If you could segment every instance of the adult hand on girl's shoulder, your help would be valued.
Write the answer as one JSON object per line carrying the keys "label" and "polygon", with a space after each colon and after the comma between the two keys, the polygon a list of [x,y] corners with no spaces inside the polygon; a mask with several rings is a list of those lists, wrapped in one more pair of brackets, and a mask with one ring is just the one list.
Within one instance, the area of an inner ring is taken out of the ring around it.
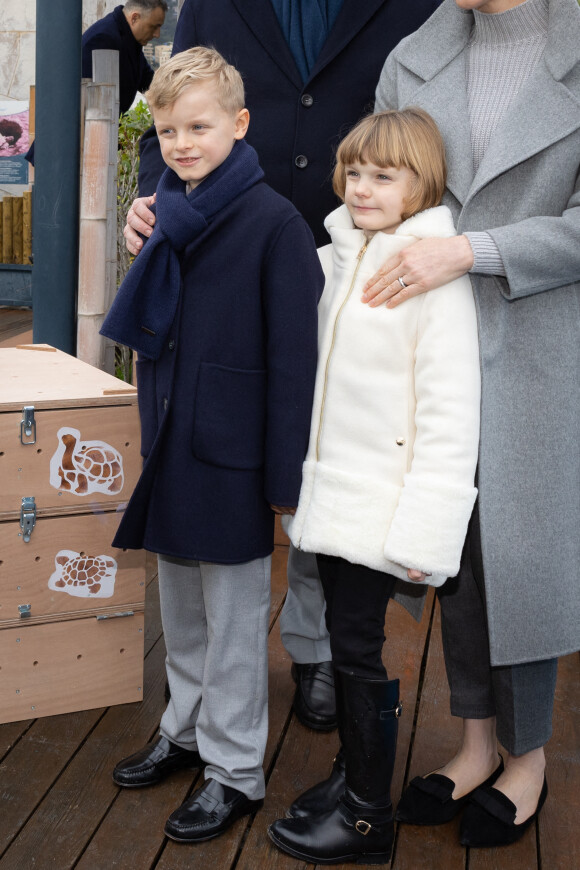
{"label": "adult hand on girl's shoulder", "polygon": [[444,285],[466,273],[473,265],[473,253],[467,236],[460,235],[448,238],[433,238],[421,239],[389,258],[378,272],[367,281],[363,288],[362,301],[372,307],[377,307],[386,302],[387,308],[393,308],[410,298]]}
{"label": "adult hand on girl's shoulder", "polygon": [[143,242],[139,234],[149,237],[153,231],[153,227],[155,223],[155,216],[149,207],[156,201],[156,193],[151,196],[138,198],[132,203],[127,216],[127,222],[123,231],[126,246],[130,253],[135,256],[138,254],[143,246]]}
{"label": "adult hand on girl's shoulder", "polygon": [[424,573],[415,569],[407,569],[407,574],[410,581],[417,582],[424,582],[426,578],[431,576],[431,574]]}
{"label": "adult hand on girl's shoulder", "polygon": [[283,506],[279,506],[270,504],[270,508],[275,514],[282,515],[294,515],[296,512],[296,507]]}

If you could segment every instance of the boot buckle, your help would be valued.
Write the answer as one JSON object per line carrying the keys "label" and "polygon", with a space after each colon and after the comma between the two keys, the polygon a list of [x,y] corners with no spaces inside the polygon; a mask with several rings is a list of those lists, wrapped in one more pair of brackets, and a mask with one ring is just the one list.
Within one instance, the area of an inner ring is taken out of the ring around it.
{"label": "boot buckle", "polygon": [[399,718],[402,716],[403,708],[403,704],[399,701],[395,707],[389,710],[381,710],[379,717],[381,721],[391,718]]}
{"label": "boot buckle", "polygon": [[365,837],[370,831],[372,826],[368,821],[362,820],[358,820],[355,825],[355,829]]}

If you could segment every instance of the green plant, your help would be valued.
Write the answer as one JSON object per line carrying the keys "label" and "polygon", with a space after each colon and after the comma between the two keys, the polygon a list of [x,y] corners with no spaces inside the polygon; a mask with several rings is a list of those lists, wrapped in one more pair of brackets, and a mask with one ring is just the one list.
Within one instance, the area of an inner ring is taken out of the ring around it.
{"label": "green plant", "polygon": [[[129,208],[138,194],[139,140],[144,131],[152,125],[152,118],[146,104],[142,101],[120,117],[118,143],[119,141],[117,184],[117,268],[118,284],[122,283],[133,260],[125,245],[123,232]],[[115,374],[121,379],[130,382],[132,377],[132,352],[128,348],[117,346],[115,356]]]}

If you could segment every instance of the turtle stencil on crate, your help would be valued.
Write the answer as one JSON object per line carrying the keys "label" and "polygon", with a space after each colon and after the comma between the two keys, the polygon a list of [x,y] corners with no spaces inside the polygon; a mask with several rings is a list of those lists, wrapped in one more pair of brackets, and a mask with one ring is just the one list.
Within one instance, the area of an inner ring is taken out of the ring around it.
{"label": "turtle stencil on crate", "polygon": [[89,556],[70,550],[61,550],[55,557],[55,570],[48,581],[48,585],[51,590],[65,592],[71,596],[87,598],[107,598],[113,596],[117,567],[117,563],[113,558],[105,555],[95,556]]}
{"label": "turtle stencil on crate", "polygon": [[59,441],[58,447],[50,462],[50,484],[57,489],[83,496],[96,492],[114,494],[122,490],[124,479],[122,455],[114,448],[104,441],[85,441],[81,439],[80,431],[70,427],[62,427],[57,434]]}

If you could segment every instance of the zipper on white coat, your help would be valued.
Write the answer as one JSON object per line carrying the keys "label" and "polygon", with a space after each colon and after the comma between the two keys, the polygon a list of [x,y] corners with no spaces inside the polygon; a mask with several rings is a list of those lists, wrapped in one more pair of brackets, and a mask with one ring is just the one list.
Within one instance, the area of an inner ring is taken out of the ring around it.
{"label": "zipper on white coat", "polygon": [[316,461],[319,461],[319,453],[324,413],[330,362],[334,349],[338,324],[344,309],[352,293],[358,272],[363,258],[370,240],[366,240],[357,256],[358,261],[355,269],[347,292],[339,308],[335,318],[333,329],[331,344],[328,354],[325,367],[324,382],[316,444]]}

